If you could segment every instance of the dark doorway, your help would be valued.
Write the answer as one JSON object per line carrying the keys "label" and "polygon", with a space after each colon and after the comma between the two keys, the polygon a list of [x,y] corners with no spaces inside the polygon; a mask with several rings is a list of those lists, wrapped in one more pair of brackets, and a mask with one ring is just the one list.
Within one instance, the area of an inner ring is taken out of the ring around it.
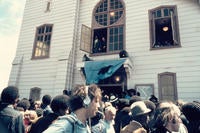
{"label": "dark doorway", "polygon": [[102,95],[104,96],[105,95],[109,96],[114,95],[117,97],[121,98],[122,96],[123,89],[122,86],[100,86],[100,87],[102,91]]}
{"label": "dark doorway", "polygon": [[98,84],[103,92],[103,95],[108,95],[109,97],[112,93],[113,94],[118,97],[120,98],[123,97],[123,93],[126,89],[127,91],[127,76],[125,70],[125,69],[122,65],[112,76],[103,80],[100,80]]}

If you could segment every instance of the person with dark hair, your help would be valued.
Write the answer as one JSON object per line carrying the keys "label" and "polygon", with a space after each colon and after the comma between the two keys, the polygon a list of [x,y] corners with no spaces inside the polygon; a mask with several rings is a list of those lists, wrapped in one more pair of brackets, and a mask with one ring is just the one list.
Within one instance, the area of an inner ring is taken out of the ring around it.
{"label": "person with dark hair", "polygon": [[137,101],[133,103],[132,103],[130,107],[131,109],[130,114],[132,118],[132,120],[139,122],[146,131],[149,132],[150,130],[150,128],[148,124],[150,119],[149,118],[149,114],[151,111],[151,109],[147,108],[147,107],[144,102],[145,101]]}
{"label": "person with dark hair", "polygon": [[120,132],[121,128],[122,128],[128,124],[129,124],[129,123],[131,120],[131,118],[129,114],[130,110],[129,105],[130,107],[129,100],[124,98],[120,98],[118,103],[117,106],[117,110],[115,120],[114,129],[115,127],[115,132],[118,133]]}
{"label": "person with dark hair", "polygon": [[50,124],[60,116],[62,116],[68,113],[69,106],[68,105],[69,96],[65,95],[58,95],[54,97],[50,105],[53,111],[53,113],[50,113],[45,116],[44,116],[40,118],[34,123],[33,123],[29,132],[30,133],[41,133],[48,128]]}
{"label": "person with dark hair", "polygon": [[18,111],[14,109],[14,106],[16,106],[16,102],[18,101],[19,96],[19,92],[17,87],[13,86],[9,86],[5,88],[4,88],[1,94],[0,111],[0,132],[5,133],[25,133],[25,129],[23,123],[23,118],[22,114]]}
{"label": "person with dark hair", "polygon": [[151,101],[155,104],[159,103],[158,102],[158,98],[154,95],[152,94],[149,99]]}
{"label": "person with dark hair", "polygon": [[45,116],[50,113],[52,113],[52,111],[49,105],[50,105],[52,98],[50,95],[44,95],[42,98],[41,108],[43,109],[43,116]]}
{"label": "person with dark hair", "polygon": [[72,94],[69,100],[69,106],[71,111],[72,111],[70,115],[67,115],[59,117],[54,123],[50,125],[48,129],[43,132],[44,133],[75,133],[73,132],[80,133],[89,133],[91,132],[89,127],[87,123],[87,120],[95,116],[100,106],[101,96],[101,92],[100,88],[93,84],[89,86],[81,85],[76,86],[72,91]]}
{"label": "person with dark hair", "polygon": [[194,102],[189,102],[184,104],[182,107],[182,112],[185,116],[189,122],[187,126],[186,124],[189,133],[200,133],[200,103],[197,101],[192,101]]}
{"label": "person with dark hair", "polygon": [[17,103],[17,107],[22,107],[24,110],[24,112],[30,108],[30,101],[28,99],[24,98]]}

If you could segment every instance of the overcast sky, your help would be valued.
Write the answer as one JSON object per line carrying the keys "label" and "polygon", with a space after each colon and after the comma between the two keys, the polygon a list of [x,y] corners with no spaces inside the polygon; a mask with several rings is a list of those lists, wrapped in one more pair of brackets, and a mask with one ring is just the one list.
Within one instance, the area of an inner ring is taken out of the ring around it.
{"label": "overcast sky", "polygon": [[25,3],[26,0],[0,0],[0,91],[8,85],[8,81],[12,65],[12,62],[14,59],[16,51],[21,25]]}

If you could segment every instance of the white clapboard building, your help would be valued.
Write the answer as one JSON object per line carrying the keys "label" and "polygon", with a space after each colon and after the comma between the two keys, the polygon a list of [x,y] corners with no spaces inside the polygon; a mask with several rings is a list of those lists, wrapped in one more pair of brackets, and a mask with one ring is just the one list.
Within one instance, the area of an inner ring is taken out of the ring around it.
{"label": "white clapboard building", "polygon": [[122,97],[124,91],[131,89],[136,89],[143,98],[147,99],[153,94],[161,100],[166,99],[176,100],[181,99],[187,101],[200,100],[200,4],[199,0],[27,0],[25,5],[24,14],[15,57],[12,64],[12,68],[9,80],[9,85],[16,85],[20,90],[21,97],[36,99],[40,99],[45,94],[55,95],[62,94],[63,90],[71,90],[77,84],[90,84],[95,83],[102,89],[105,94],[115,94]]}

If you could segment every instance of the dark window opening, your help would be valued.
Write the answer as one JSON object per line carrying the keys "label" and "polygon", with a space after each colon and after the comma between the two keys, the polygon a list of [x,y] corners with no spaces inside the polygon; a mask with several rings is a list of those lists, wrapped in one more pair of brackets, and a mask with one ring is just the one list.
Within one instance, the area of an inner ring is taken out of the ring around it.
{"label": "dark window opening", "polygon": [[161,18],[162,19],[157,19],[155,22],[155,31],[156,41],[153,47],[159,47],[172,46],[174,45],[172,33],[171,19],[169,18],[165,19]]}
{"label": "dark window opening", "polygon": [[150,31],[150,43],[151,49],[168,48],[179,47],[180,45],[179,30],[178,25],[177,10],[176,6],[161,6],[154,9],[150,10],[149,9],[149,13]]}
{"label": "dark window opening", "polygon": [[104,29],[100,29],[94,30],[93,43],[93,53],[103,53],[107,52],[107,30],[105,27]]}

